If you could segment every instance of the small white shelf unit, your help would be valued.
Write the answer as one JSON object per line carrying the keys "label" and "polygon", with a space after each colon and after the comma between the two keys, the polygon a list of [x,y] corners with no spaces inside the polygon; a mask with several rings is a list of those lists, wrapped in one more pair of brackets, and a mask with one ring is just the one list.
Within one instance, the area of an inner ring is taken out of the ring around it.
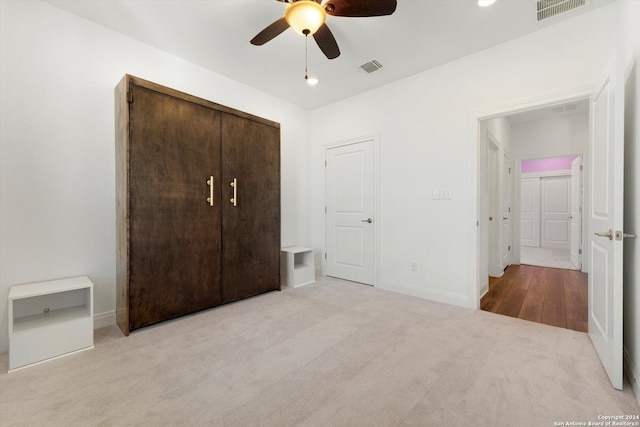
{"label": "small white shelf unit", "polygon": [[93,282],[86,276],[77,277],[11,286],[8,298],[9,342],[9,372],[33,364],[83,350],[93,348]]}
{"label": "small white shelf unit", "polygon": [[294,288],[311,283],[315,282],[315,266],[313,249],[304,247],[293,246],[282,248],[281,253],[281,284]]}

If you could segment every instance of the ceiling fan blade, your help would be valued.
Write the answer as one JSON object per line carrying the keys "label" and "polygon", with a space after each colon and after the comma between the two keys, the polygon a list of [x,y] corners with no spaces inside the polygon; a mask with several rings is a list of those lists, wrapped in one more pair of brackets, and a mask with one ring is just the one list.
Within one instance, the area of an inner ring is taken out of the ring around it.
{"label": "ceiling fan blade", "polygon": [[328,59],[334,59],[340,55],[340,51],[334,36],[333,35],[326,24],[323,24],[313,35],[316,42],[322,51]]}
{"label": "ceiling fan blade", "polygon": [[354,17],[384,16],[393,14],[397,5],[397,0],[328,0],[323,6],[328,14],[333,16]]}
{"label": "ceiling fan blade", "polygon": [[262,45],[271,40],[289,28],[289,25],[284,17],[282,17],[265,28],[252,39],[250,43],[254,45]]}

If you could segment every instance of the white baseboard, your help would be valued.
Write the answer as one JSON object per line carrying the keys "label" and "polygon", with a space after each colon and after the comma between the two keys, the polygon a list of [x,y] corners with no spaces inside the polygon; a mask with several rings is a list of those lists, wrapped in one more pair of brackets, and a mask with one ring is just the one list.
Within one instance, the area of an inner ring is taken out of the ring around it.
{"label": "white baseboard", "polygon": [[413,296],[436,302],[448,304],[468,308],[468,302],[466,296],[459,295],[440,291],[436,291],[417,287],[412,285],[400,283],[394,283],[382,281],[375,287],[387,290]]}
{"label": "white baseboard", "polygon": [[482,283],[480,287],[480,298],[482,298],[489,290],[489,285],[488,281],[486,281]]}
{"label": "white baseboard", "polygon": [[116,317],[115,310],[111,310],[106,312],[94,314],[94,330],[99,328],[116,324]]}
{"label": "white baseboard", "polygon": [[623,346],[624,364],[624,370],[631,385],[635,395],[639,405],[640,403],[640,373],[631,356],[626,347]]}

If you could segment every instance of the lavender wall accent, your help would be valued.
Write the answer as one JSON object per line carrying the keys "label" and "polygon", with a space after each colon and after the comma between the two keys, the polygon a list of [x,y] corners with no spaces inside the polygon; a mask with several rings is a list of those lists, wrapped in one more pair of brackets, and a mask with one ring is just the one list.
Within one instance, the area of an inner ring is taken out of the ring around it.
{"label": "lavender wall accent", "polygon": [[521,173],[526,173],[548,171],[567,170],[571,170],[571,163],[577,156],[573,155],[571,156],[567,156],[525,160],[521,161]]}

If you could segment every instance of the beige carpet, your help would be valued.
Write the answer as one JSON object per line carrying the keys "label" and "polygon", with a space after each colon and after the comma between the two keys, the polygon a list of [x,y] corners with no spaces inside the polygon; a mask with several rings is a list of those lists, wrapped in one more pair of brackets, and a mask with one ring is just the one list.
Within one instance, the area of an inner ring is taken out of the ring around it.
{"label": "beige carpet", "polygon": [[586,334],[487,313],[443,305],[347,282],[323,279],[312,285],[268,294],[141,330],[125,338],[115,326],[96,330],[95,349],[7,374],[7,354],[0,359],[0,425],[108,426],[112,425],[231,426],[554,426],[554,422],[597,421],[599,415],[640,414],[640,408],[628,386],[623,393],[612,389]]}

